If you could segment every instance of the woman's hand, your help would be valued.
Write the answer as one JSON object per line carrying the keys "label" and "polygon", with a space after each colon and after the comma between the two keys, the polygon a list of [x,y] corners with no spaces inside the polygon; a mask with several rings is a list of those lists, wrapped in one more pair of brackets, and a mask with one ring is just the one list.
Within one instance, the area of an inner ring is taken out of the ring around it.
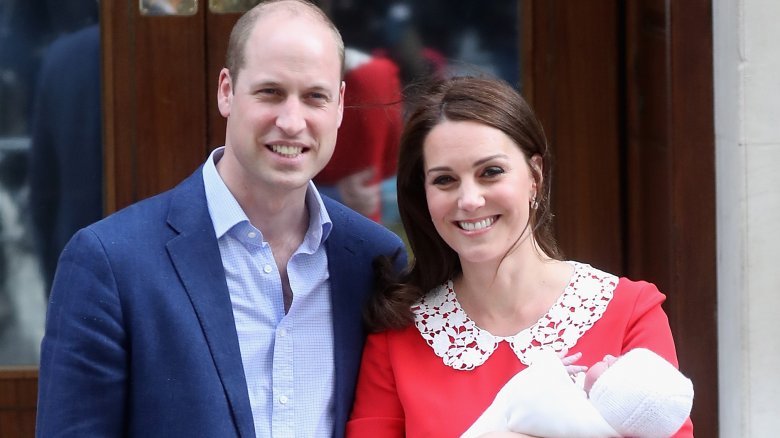
{"label": "woman's hand", "polygon": [[566,370],[570,376],[572,376],[578,373],[587,371],[588,367],[580,365],[574,365],[574,363],[582,357],[582,353],[580,352],[567,356],[565,355],[568,353],[568,349],[564,349],[558,354]]}

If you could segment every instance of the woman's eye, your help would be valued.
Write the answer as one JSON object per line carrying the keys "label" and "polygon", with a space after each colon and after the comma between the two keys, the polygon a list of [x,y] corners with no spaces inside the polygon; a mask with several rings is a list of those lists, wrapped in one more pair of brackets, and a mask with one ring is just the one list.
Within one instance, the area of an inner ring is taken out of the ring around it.
{"label": "woman's eye", "polygon": [[432,180],[432,184],[435,185],[445,185],[455,180],[451,177],[446,175],[441,175],[436,177]]}
{"label": "woman's eye", "polygon": [[492,166],[484,169],[483,174],[483,176],[490,177],[502,174],[505,172],[502,168],[496,166]]}

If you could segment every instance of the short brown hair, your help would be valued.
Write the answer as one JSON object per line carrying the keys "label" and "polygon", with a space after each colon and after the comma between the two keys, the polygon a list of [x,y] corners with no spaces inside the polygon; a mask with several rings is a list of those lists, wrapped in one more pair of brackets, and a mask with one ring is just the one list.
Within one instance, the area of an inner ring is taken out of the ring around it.
{"label": "short brown hair", "polygon": [[245,50],[246,42],[249,38],[256,22],[262,15],[281,8],[294,14],[306,13],[325,24],[332,32],[336,43],[340,60],[342,79],[344,74],[344,43],[340,33],[330,18],[315,4],[306,0],[266,0],[261,2],[241,16],[232,29],[229,40],[226,56],[225,66],[230,73],[232,79],[235,83],[241,70],[245,64]]}

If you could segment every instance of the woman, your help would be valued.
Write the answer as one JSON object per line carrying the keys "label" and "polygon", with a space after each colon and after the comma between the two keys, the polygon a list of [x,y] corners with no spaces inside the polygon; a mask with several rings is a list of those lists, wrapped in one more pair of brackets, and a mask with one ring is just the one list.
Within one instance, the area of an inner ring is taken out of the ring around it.
{"label": "woman", "polygon": [[[366,317],[374,332],[368,339],[364,352],[353,413],[347,429],[347,437],[457,437],[469,428],[510,378],[530,365],[530,358],[537,350],[582,353],[577,365],[591,366],[608,354],[618,356],[636,347],[650,348],[677,367],[677,359],[668,320],[660,305],[666,299],[653,284],[620,278],[579,262],[563,261],[551,233],[549,150],[541,126],[523,98],[509,85],[497,79],[462,77],[440,81],[427,88],[413,105],[401,139],[398,174],[398,206],[415,258],[402,281],[393,281],[389,264],[384,271],[385,285],[370,303]],[[689,419],[675,436],[693,436]]]}

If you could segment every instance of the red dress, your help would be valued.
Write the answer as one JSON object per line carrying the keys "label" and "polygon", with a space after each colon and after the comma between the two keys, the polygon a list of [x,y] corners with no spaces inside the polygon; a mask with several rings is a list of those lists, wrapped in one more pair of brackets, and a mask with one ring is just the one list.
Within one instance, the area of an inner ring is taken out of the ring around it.
{"label": "red dress", "polygon": [[[450,282],[431,292],[415,310],[416,324],[404,329],[370,335],[365,347],[352,415],[347,425],[346,437],[427,437],[460,437],[490,404],[497,393],[510,378],[528,365],[523,362],[526,352],[538,348],[560,350],[568,346],[569,354],[583,352],[579,364],[590,366],[608,354],[618,356],[636,347],[646,347],[678,366],[677,359],[668,320],[660,305],[666,298],[653,284],[615,277],[574,261],[575,271],[570,284],[550,311],[533,326],[512,337],[498,338],[475,326],[456,302]],[[692,426],[689,418],[675,437],[693,437]]]}

